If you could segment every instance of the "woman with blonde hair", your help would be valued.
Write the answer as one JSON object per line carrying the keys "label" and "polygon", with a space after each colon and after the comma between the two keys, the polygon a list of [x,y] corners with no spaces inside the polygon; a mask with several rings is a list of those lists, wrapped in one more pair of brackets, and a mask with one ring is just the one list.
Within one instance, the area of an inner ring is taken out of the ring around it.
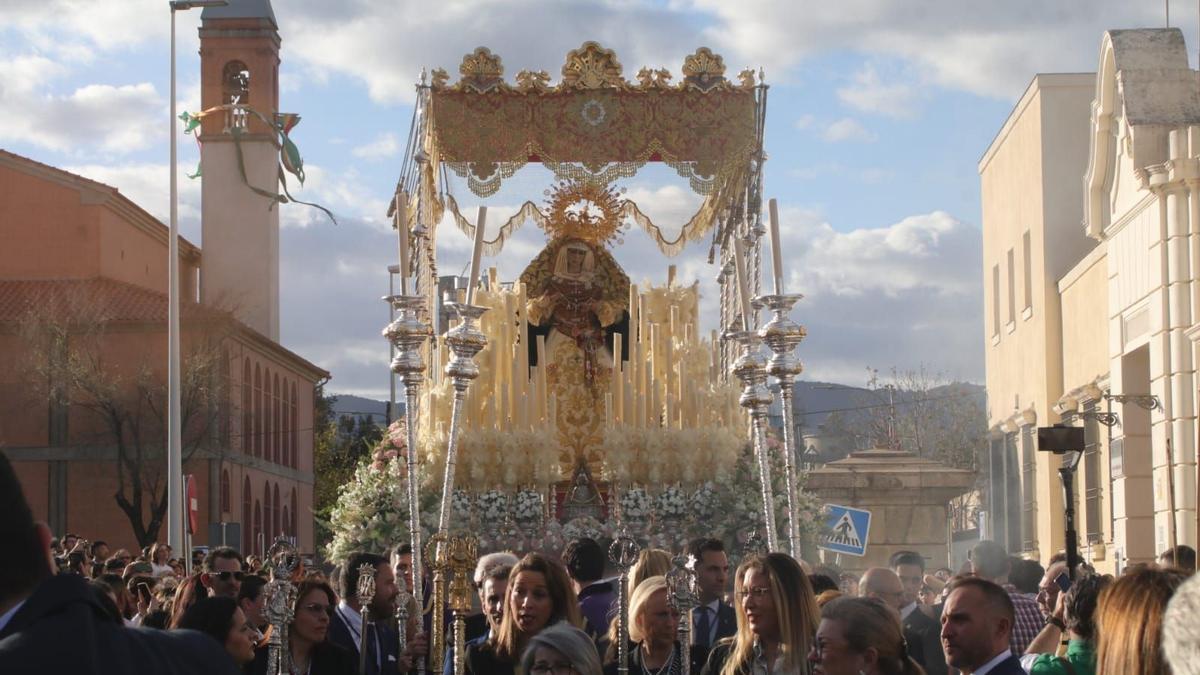
{"label": "woman with blonde hair", "polygon": [[[630,598],[628,611],[629,655],[630,672],[671,673],[681,673],[684,650],[676,639],[680,618],[679,612],[670,604],[668,586],[664,575],[648,577],[637,585]],[[611,624],[607,640],[608,646],[605,656],[605,673],[614,674],[618,672],[617,622],[614,618]],[[698,672],[700,666],[693,660],[693,670]]]}
{"label": "woman with blonde hair", "polygon": [[812,589],[807,577],[796,560],[785,554],[772,553],[750,557],[739,566],[734,581],[737,616],[737,632],[733,637],[721,642],[713,649],[703,670],[702,675],[801,674],[807,674],[809,669],[806,657],[811,648],[819,619],[819,614]]}
{"label": "woman with blonde hair", "polygon": [[1151,673],[1166,674],[1171,672],[1161,650],[1162,620],[1168,603],[1175,591],[1188,577],[1187,573],[1177,569],[1156,569],[1148,567],[1139,567],[1129,571],[1104,590],[1100,596],[1095,619],[1098,636],[1096,670],[1097,675],[1120,675],[1136,673]]}
{"label": "woman with blonde hair", "polygon": [[503,614],[499,628],[483,642],[469,644],[465,652],[467,673],[479,675],[504,675],[513,673],[531,638],[547,627],[562,622],[575,626],[583,625],[577,597],[565,568],[560,564],[536,553],[530,553],[520,560],[509,575]]}
{"label": "woman with blonde hair", "polygon": [[808,659],[812,666],[812,675],[924,675],[924,671],[908,654],[900,618],[896,611],[874,599],[841,597],[831,601],[822,608],[821,619]]}
{"label": "woman with blonde hair", "polygon": [[672,559],[670,553],[661,549],[648,548],[641,550],[636,561],[630,569],[628,577],[628,592],[632,595],[633,590],[645,579],[655,576],[665,576],[672,568]]}

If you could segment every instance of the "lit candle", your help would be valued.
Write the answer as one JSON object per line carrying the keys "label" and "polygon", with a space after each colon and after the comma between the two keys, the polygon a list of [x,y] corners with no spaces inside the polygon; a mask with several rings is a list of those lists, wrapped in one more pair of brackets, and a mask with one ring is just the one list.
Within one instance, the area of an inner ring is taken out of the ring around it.
{"label": "lit candle", "polygon": [[781,243],[777,204],[776,199],[772,198],[769,202],[770,234],[771,239],[774,282],[774,291],[776,295],[782,295],[784,287],[783,280]]}
{"label": "lit candle", "polygon": [[487,208],[486,206],[480,206],[478,214],[477,223],[474,235],[472,256],[471,261],[469,283],[467,291],[466,304],[472,304],[474,299],[475,290],[479,280],[481,259]]}
{"label": "lit candle", "polygon": [[408,295],[409,247],[407,220],[407,196],[404,191],[398,190],[395,196],[394,218],[398,236],[400,290],[402,295]]}
{"label": "lit candle", "polygon": [[735,234],[733,238],[734,242],[734,257],[737,286],[742,314],[743,330],[751,330],[753,326],[748,282],[745,264],[744,246],[740,237]]}

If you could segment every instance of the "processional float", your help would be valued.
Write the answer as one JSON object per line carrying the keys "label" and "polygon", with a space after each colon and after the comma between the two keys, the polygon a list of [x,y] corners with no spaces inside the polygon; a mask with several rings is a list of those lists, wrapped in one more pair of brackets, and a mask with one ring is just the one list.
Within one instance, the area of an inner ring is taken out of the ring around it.
{"label": "processional float", "polygon": [[[434,612],[429,670],[440,671],[446,640],[442,611],[447,602],[454,615],[453,672],[463,672],[461,619],[469,606],[469,573],[478,546],[472,538],[452,531],[453,503],[463,431],[472,426],[524,432],[545,425],[578,470],[589,473],[598,433],[593,423],[583,441],[562,432],[560,421],[574,402],[559,398],[546,364],[577,364],[606,425],[679,429],[723,417],[685,385],[684,369],[671,365],[671,340],[658,352],[657,325],[647,326],[638,292],[605,250],[633,222],[642,228],[664,255],[677,255],[688,244],[711,236],[708,261],[718,265],[720,339],[713,347],[713,371],[722,382],[732,374],[741,385],[740,403],[758,466],[764,533],[768,550],[779,550],[768,444],[769,374],[779,379],[783,396],[787,550],[798,557],[796,444],[792,427],[791,386],[802,367],[792,354],[805,332],[787,316],[800,296],[784,294],[777,211],[772,199],[770,214],[775,293],[761,295],[763,220],[763,141],[767,87],[752,69],[740,72],[737,84],[726,78],[724,60],[705,47],[686,57],[678,85],[666,69],[641,68],[634,83],[627,81],[613,52],[589,41],[568,54],[558,85],[543,71],[520,71],[509,85],[500,58],[481,46],[463,59],[457,84],[440,68],[419,83],[403,166],[389,213],[398,236],[400,294],[386,298],[399,315],[383,332],[397,350],[390,368],[405,383],[406,462],[395,462],[396,479],[405,481],[413,559],[413,593],[421,613]],[[519,304],[491,333],[480,329],[487,305],[477,301],[482,255],[497,256],[512,233],[531,220],[552,238],[515,287]],[[632,176],[648,162],[664,162],[704,198],[700,209],[671,238],[633,202],[608,186],[615,180]],[[546,211],[527,201],[489,240],[485,235],[486,209],[481,206],[475,224],[463,216],[449,186],[452,172],[481,200],[495,195],[505,180],[528,163],[542,163],[559,181]],[[444,218],[474,240],[466,296],[444,306],[458,323],[439,339],[432,330],[439,304],[436,236]],[[442,414],[434,389],[451,389],[449,427],[440,438],[445,448],[437,533],[424,543],[420,519],[419,445]],[[574,361],[555,362],[556,352],[546,350],[556,336],[534,335],[531,327],[545,297],[569,299],[555,325],[576,325]],[[672,603],[685,613],[694,606],[694,580],[682,562],[671,575]],[[468,396],[481,370],[475,358],[493,342],[509,352],[490,349],[484,370],[495,388],[495,367],[507,374],[503,391]],[[638,546],[620,524],[609,555],[625,574]],[[609,470],[613,498],[630,476]],[[427,604],[423,582],[426,567],[433,569],[434,589]],[[591,324],[569,314],[586,300]],[[758,308],[771,309],[772,319],[760,327]],[[624,311],[625,333],[597,332],[619,324]],[[623,673],[628,659],[623,638],[618,646]],[[623,581],[620,626],[627,622]],[[525,298],[549,287],[555,295]],[[764,343],[774,356],[769,361],[761,354]],[[514,317],[524,326],[513,334]],[[611,347],[612,364],[601,354]],[[665,371],[667,383],[653,382]]]}

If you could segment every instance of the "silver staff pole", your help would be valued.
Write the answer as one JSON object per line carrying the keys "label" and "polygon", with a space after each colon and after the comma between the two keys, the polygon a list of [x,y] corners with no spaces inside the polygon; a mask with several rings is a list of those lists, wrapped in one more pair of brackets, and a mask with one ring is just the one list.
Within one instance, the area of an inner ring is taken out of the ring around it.
{"label": "silver staff pole", "polygon": [[361,627],[360,638],[359,673],[366,673],[368,645],[368,629],[370,625],[370,607],[376,591],[375,576],[376,571],[375,566],[364,562],[358,569],[359,576],[356,591],[356,596],[360,605]]}
{"label": "silver staff pole", "polygon": [[629,570],[636,561],[640,548],[639,544],[625,532],[621,532],[613,541],[609,549],[609,560],[619,569],[618,605],[617,624],[618,628],[617,635],[618,673],[625,675],[629,672],[628,633],[628,607],[629,595],[627,589]]}
{"label": "silver staff pole", "polygon": [[266,555],[266,562],[271,575],[271,580],[264,589],[265,603],[265,615],[272,628],[268,643],[268,660],[267,671],[268,675],[288,675],[291,671],[291,658],[288,640],[288,628],[294,617],[297,590],[291,581],[291,577],[299,562],[299,557],[295,548],[285,537],[278,537]]}
{"label": "silver staff pole", "polygon": [[680,555],[673,558],[672,567],[666,577],[668,588],[668,599],[671,605],[680,614],[680,622],[678,628],[678,640],[680,645],[681,671],[682,675],[691,675],[692,610],[699,606],[699,600],[695,587],[695,576],[694,571],[695,557]]}

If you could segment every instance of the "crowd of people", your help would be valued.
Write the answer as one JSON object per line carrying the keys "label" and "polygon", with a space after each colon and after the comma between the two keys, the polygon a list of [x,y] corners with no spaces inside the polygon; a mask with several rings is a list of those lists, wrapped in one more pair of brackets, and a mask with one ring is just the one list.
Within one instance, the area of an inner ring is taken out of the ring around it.
{"label": "crowd of people", "polygon": [[[604,547],[589,538],[572,541],[559,555],[492,553],[479,558],[473,579],[481,611],[466,620],[465,670],[476,675],[594,675],[616,673],[623,651],[631,673],[667,675],[689,669],[702,675],[904,675],[958,673],[969,675],[1166,673],[1200,675],[1200,580],[1194,577],[1196,551],[1183,545],[1166,552],[1157,563],[1130,567],[1116,579],[1081,565],[1070,571],[1063,555],[1046,564],[1010,557],[999,543],[980,541],[963,570],[927,570],[925,557],[914,551],[897,551],[886,565],[852,577],[831,565],[812,565],[781,553],[747,555],[731,574],[730,557],[721,540],[700,538],[689,543],[698,604],[686,618],[675,609],[667,581],[672,555],[664,550],[644,549],[627,576],[627,641],[623,646],[616,620],[619,577],[612,577]],[[269,579],[260,562],[226,546],[209,551],[188,576],[167,546],[153,546],[135,555],[69,534],[55,541],[45,526],[35,522],[7,459],[0,452],[0,537],[14,546],[0,559],[0,673],[268,673],[269,626],[264,613],[264,591]],[[316,569],[299,570],[286,643],[292,673],[311,675],[400,675],[430,662],[430,615],[402,590],[413,588],[411,548],[401,543],[388,552],[360,552],[328,574]],[[360,606],[356,590],[365,571],[373,570],[375,592],[367,607]],[[401,626],[396,608],[407,597],[409,622]],[[691,640],[680,642],[680,621],[691,621]],[[450,650],[442,658],[444,675],[454,672]]]}

